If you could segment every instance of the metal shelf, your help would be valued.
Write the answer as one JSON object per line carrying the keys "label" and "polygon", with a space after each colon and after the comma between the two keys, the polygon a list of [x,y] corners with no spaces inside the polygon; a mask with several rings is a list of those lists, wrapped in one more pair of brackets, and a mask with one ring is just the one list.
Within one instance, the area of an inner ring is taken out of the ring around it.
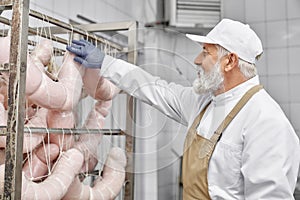
{"label": "metal shelf", "polygon": [[[47,133],[54,134],[65,134],[69,135],[70,134],[74,135],[89,134],[94,134],[113,135],[121,135],[125,136],[126,135],[125,132],[120,129],[94,129],[78,128],[80,129],[74,128],[49,128],[29,127],[24,127],[24,133],[38,133],[43,134]],[[0,136],[6,136],[6,126],[0,126]]]}
{"label": "metal shelf", "polygon": [[[106,44],[120,51],[128,51],[128,62],[135,64],[137,59],[137,54],[136,50],[137,42],[137,22],[133,21],[125,22],[85,25],[72,25],[35,11],[29,9],[29,0],[0,0],[0,13],[4,10],[12,10],[12,21],[0,16],[0,22],[10,26],[13,33],[11,37],[11,44],[9,64],[0,65],[0,70],[9,71],[10,76],[9,81],[9,90],[8,95],[10,100],[9,104],[7,126],[0,127],[0,135],[7,135],[5,152],[6,150],[4,189],[4,194],[0,197],[3,199],[17,200],[21,199],[22,178],[22,165],[23,155],[22,153],[24,133],[39,133],[70,134],[84,134],[88,133],[95,134],[101,133],[107,135],[126,136],[127,167],[126,168],[125,193],[124,200],[130,200],[134,199],[134,168],[135,134],[135,99],[127,95],[127,102],[126,127],[124,131],[117,129],[61,129],[51,128],[51,129],[31,127],[24,127],[24,119],[26,71],[28,40],[28,35],[37,33],[36,28],[27,27],[30,16],[47,22],[54,25],[61,30],[72,32],[95,41]],[[106,40],[92,33],[94,32],[107,30],[129,30],[128,41],[128,46],[127,48]],[[55,41],[63,44],[68,44],[67,40],[48,34],[41,34],[42,37],[49,38],[55,38]]]}

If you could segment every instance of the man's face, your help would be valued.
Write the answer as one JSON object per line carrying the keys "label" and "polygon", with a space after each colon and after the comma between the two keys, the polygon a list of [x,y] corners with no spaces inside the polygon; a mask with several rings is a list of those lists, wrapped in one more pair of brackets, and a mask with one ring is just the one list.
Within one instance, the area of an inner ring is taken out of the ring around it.
{"label": "man's face", "polygon": [[222,72],[221,73],[220,61],[218,57],[217,49],[215,45],[209,44],[204,44],[203,47],[203,51],[199,54],[195,60],[195,63],[198,67],[198,78],[196,78],[193,84],[194,91],[198,94],[202,94],[208,92],[214,92],[221,88],[223,83],[224,78]]}

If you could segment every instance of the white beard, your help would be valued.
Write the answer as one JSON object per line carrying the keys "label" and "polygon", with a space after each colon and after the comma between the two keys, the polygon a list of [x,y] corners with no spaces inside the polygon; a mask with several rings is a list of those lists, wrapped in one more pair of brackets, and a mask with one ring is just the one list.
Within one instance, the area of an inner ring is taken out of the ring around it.
{"label": "white beard", "polygon": [[209,92],[214,92],[223,87],[224,76],[223,75],[220,70],[220,64],[218,61],[211,70],[210,72],[206,73],[204,71],[202,67],[200,65],[199,68],[199,78],[196,78],[193,83],[193,87],[194,91],[198,94],[201,94]]}

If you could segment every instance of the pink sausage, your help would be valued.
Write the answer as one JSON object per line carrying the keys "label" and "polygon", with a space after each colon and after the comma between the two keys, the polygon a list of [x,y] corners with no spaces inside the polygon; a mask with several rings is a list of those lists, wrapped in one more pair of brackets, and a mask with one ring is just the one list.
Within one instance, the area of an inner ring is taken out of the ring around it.
{"label": "pink sausage", "polygon": [[[74,115],[72,111],[64,112],[56,111],[52,111],[48,110],[47,120],[48,128],[73,128],[75,124],[75,119]],[[59,146],[62,150],[66,150],[69,149],[74,146],[75,140],[74,136],[72,135],[52,134],[50,134],[50,143],[53,143]]]}
{"label": "pink sausage", "polygon": [[32,56],[34,60],[36,60],[41,63],[43,67],[48,65],[52,57],[53,53],[53,47],[52,42],[51,40],[43,39],[42,39],[38,45],[37,43],[37,45],[33,51],[32,50],[31,56]]}
{"label": "pink sausage", "polygon": [[[44,133],[24,133],[23,149],[23,153],[31,152],[37,146],[42,142],[46,134]],[[31,117],[25,125],[25,127],[36,127],[43,128],[47,127],[47,123],[46,118],[48,111],[47,109],[43,108],[37,108],[35,115],[31,116]]]}
{"label": "pink sausage", "polygon": [[30,179],[31,178],[33,179],[40,178],[48,173],[48,164],[50,165],[58,157],[59,153],[59,147],[55,144],[45,144],[45,146],[42,145],[32,152],[32,158],[28,158],[26,162],[23,167],[23,171],[26,177]]}
{"label": "pink sausage", "polygon": [[[98,163],[97,156],[97,151],[102,139],[102,134],[82,134],[79,139],[79,141],[75,143],[75,148],[79,149],[84,153],[85,157],[86,158],[81,171],[84,172],[93,170],[97,163]],[[111,107],[111,100],[109,101],[98,101],[90,112],[85,122],[84,127],[88,129],[99,129],[103,128],[104,122],[105,117],[107,116]]]}
{"label": "pink sausage", "polygon": [[63,199],[66,200],[74,199],[89,200],[110,200],[115,198],[121,190],[123,183],[125,179],[125,175],[126,157],[123,151],[119,148],[112,148],[108,156],[104,169],[103,173],[103,177],[98,177],[94,183],[94,187],[91,188],[87,186],[80,182],[77,177],[69,188],[67,193]]}
{"label": "pink sausage", "polygon": [[116,86],[106,79],[101,76],[100,75],[100,70],[87,68],[83,77],[83,79],[84,87],[87,93],[95,99],[105,101],[113,99],[114,96],[120,92],[120,91]]}
{"label": "pink sausage", "polygon": [[1,51],[0,56],[0,64],[8,63],[9,62],[10,46],[10,37],[8,36],[6,37],[0,37],[0,47]]}
{"label": "pink sausage", "polygon": [[84,72],[78,63],[73,61],[74,55],[69,53],[66,53],[60,72],[58,76],[58,82],[54,81],[47,76],[33,60],[29,55],[28,60],[27,77],[32,77],[27,80],[26,86],[26,94],[33,103],[45,108],[58,110],[65,111],[69,111],[73,109],[78,103],[80,99],[81,95],[82,81],[82,77]]}
{"label": "pink sausage", "polygon": [[[24,175],[22,181],[22,200],[30,200],[34,199],[49,200],[60,200],[64,196],[79,170],[82,165],[83,160],[83,156],[78,150],[74,149],[70,149],[62,154],[61,158],[57,162],[50,176],[47,177],[44,181],[40,183],[36,183],[28,180]],[[0,175],[1,177],[1,172]]]}

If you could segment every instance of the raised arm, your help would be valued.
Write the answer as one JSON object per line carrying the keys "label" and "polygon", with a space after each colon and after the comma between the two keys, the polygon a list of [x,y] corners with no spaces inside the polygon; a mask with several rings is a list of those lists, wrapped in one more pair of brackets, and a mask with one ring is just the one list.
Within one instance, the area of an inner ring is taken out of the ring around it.
{"label": "raised arm", "polygon": [[101,69],[99,76],[102,76],[112,82],[119,88],[131,95],[156,108],[169,117],[184,125],[188,125],[188,116],[196,101],[198,101],[200,97],[195,94],[192,88],[183,86],[173,83],[168,83],[158,77],[153,76],[140,68],[122,60],[116,59],[110,56],[106,55],[90,43],[84,40],[74,41],[72,45],[67,47],[68,50],[77,55],[74,60],[91,69]]}

